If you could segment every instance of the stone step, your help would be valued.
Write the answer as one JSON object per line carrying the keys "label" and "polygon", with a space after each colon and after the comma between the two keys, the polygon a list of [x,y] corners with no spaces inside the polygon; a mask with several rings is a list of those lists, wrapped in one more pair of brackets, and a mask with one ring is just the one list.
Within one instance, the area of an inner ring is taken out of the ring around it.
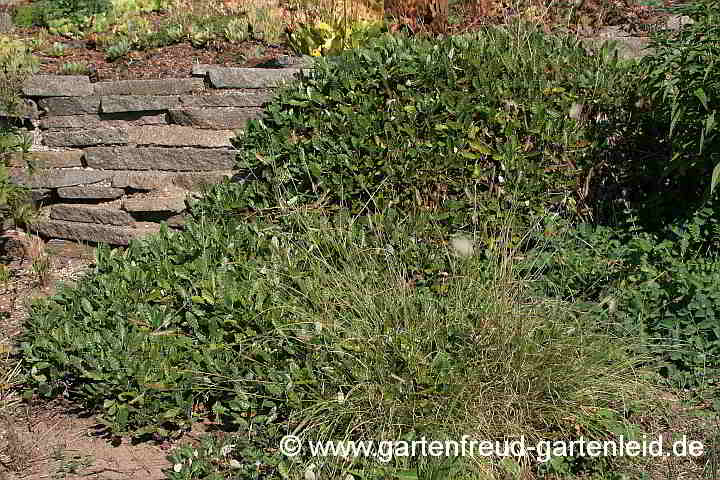
{"label": "stone step", "polygon": [[27,96],[50,97],[80,97],[93,95],[94,91],[93,85],[88,76],[54,75],[34,75],[25,81],[22,90],[23,94]]}
{"label": "stone step", "polygon": [[72,150],[70,151],[50,151],[26,152],[28,153],[15,152],[3,154],[0,158],[4,159],[10,167],[24,168],[30,166],[33,168],[63,168],[82,167],[83,150]]}
{"label": "stone step", "polygon": [[236,152],[223,149],[169,148],[149,147],[145,148],[123,147],[95,147],[85,149],[85,161],[87,166],[91,168],[109,170],[149,170],[172,171],[197,171],[228,170],[234,167]]}
{"label": "stone step", "polygon": [[262,108],[244,108],[223,107],[219,108],[203,108],[173,109],[169,110],[169,115],[172,123],[185,126],[189,126],[201,129],[212,129],[216,130],[231,129],[245,129],[247,122],[251,119],[256,119],[261,117],[263,112]]}
{"label": "stone step", "polygon": [[111,207],[99,205],[63,204],[56,204],[51,207],[50,215],[50,219],[74,222],[91,223],[107,225],[122,226],[132,225],[134,221],[133,217],[125,211]]}
{"label": "stone step", "polygon": [[115,173],[112,179],[112,186],[116,188],[127,188],[138,190],[150,191],[163,189],[168,186],[175,186],[190,191],[200,191],[208,186],[219,183],[233,175],[232,170],[220,170],[216,171],[196,172],[153,172],[119,171]]}
{"label": "stone step", "polygon": [[175,190],[168,190],[151,194],[141,194],[128,197],[122,200],[122,207],[124,211],[136,213],[165,212],[179,213],[185,210],[186,206],[185,202],[188,192],[174,189]]}
{"label": "stone step", "polygon": [[215,88],[221,89],[230,88],[242,88],[255,89],[273,87],[279,87],[283,84],[293,80],[303,69],[297,68],[285,68],[281,69],[269,68],[249,68],[227,67],[216,67],[207,67],[205,70],[211,85]]}
{"label": "stone step", "polygon": [[[121,128],[131,126],[158,125],[163,125],[167,124],[167,115],[162,112],[128,112],[126,113],[98,114],[64,115],[60,116],[46,116],[41,119],[39,123],[40,128],[44,130],[53,129],[83,129],[114,128]],[[151,114],[143,114],[141,113],[153,113]]]}
{"label": "stone step", "polygon": [[58,220],[37,220],[30,225],[30,231],[49,238],[59,238],[81,242],[104,243],[112,245],[128,245],[134,239],[157,233],[160,229],[160,224],[145,222],[137,222],[130,226],[113,226],[90,223],[73,222]]}
{"label": "stone step", "polygon": [[204,83],[202,79],[194,78],[166,78],[168,79],[144,80],[126,80],[99,82],[94,84],[94,91],[96,95],[175,95],[197,92],[204,90]]}
{"label": "stone step", "polygon": [[119,198],[125,194],[125,190],[121,188],[115,188],[111,187],[87,185],[79,187],[75,186],[69,187],[62,187],[57,189],[57,194],[61,199],[70,200],[111,200]]}
{"label": "stone step", "polygon": [[84,185],[91,184],[95,184],[106,180],[110,181],[113,176],[114,172],[110,171],[85,170],[81,169],[41,169],[35,170],[32,174],[26,169],[10,168],[10,178],[13,182],[29,188],[57,188]]}

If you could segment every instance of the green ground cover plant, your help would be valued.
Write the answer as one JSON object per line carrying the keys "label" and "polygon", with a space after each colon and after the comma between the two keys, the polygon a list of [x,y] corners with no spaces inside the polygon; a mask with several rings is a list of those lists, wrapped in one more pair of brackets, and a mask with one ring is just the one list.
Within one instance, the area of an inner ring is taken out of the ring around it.
{"label": "green ground cover plant", "polygon": [[[65,289],[34,309],[22,347],[29,380],[39,392],[51,396],[63,393],[97,414],[113,434],[166,436],[202,418],[216,419],[247,435],[260,428],[269,441],[299,427],[309,438],[396,438],[411,433],[450,437],[469,431],[488,439],[523,434],[530,437],[570,435],[579,424],[592,435],[608,434],[603,423],[579,405],[593,405],[621,416],[630,406],[622,398],[637,398],[646,386],[633,367],[639,359],[626,356],[620,340],[601,333],[589,333],[583,320],[564,314],[561,304],[536,301],[526,295],[526,279],[513,277],[508,258],[461,260],[446,249],[414,239],[414,225],[402,217],[387,216],[381,228],[370,228],[350,218],[292,212],[271,225],[260,222],[197,223],[182,235],[165,233],[146,243],[135,243],[123,254],[101,249],[96,271],[75,289]],[[447,274],[436,286],[414,287],[411,272],[417,268],[442,268]]]}
{"label": "green ground cover plant", "polygon": [[[211,420],[236,435],[208,437],[200,446],[176,449],[168,478],[364,478],[569,478],[618,478],[619,460],[559,460],[540,466],[502,460],[445,465],[396,461],[388,464],[325,462],[309,469],[310,458],[288,460],[277,453],[279,437],[293,431],[309,439],[459,438],[464,432],[480,438],[634,438],[644,431],[629,420],[654,395],[658,372],[677,385],[715,389],[719,368],[717,191],[711,196],[715,130],[711,120],[718,96],[704,57],[668,45],[645,63],[620,62],[610,46],[591,52],[571,38],[550,36],[527,24],[516,24],[438,40],[382,36],[368,46],[317,62],[311,74],[278,94],[260,121],[253,121],[237,138],[239,172],[235,179],[212,188],[192,208],[192,219],[184,232],[162,234],[120,250],[100,248],[95,269],[79,282],[34,305],[21,344],[26,396],[65,396],[99,418],[111,435],[130,435],[138,439],[174,437],[197,421]],[[640,181],[673,159],[682,164],[658,184]],[[674,197],[683,174],[697,181],[688,196]],[[673,87],[676,76],[694,87],[691,94]],[[649,149],[653,162],[632,154],[637,147]],[[649,214],[655,208],[668,221],[654,224]]]}

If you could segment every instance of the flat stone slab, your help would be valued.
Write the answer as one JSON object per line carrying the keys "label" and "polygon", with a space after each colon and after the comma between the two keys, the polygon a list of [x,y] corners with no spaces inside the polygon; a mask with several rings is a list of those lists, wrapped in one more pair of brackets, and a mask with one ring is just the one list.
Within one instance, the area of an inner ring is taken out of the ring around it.
{"label": "flat stone slab", "polygon": [[137,222],[131,226],[112,226],[89,223],[63,221],[59,220],[41,220],[32,223],[31,227],[33,231],[45,237],[66,239],[70,240],[117,245],[128,245],[134,239],[159,232],[160,224],[141,222]]}
{"label": "flat stone slab", "polygon": [[236,135],[232,130],[205,130],[184,126],[171,126],[161,126],[129,127],[126,129],[128,136],[128,142],[139,146],[146,145],[166,146],[171,147],[178,146],[215,148],[222,147],[232,147],[230,140]]}
{"label": "flat stone slab", "polygon": [[121,188],[117,188],[101,186],[86,185],[81,187],[63,187],[57,189],[58,196],[63,199],[74,199],[81,200],[85,199],[90,200],[110,200],[119,198],[125,194],[125,190]]}
{"label": "flat stone slab", "polygon": [[147,195],[127,197],[122,202],[122,208],[129,212],[171,212],[178,213],[184,211],[186,207],[185,202],[188,193],[173,193],[169,194]]}
{"label": "flat stone slab", "polygon": [[[100,145],[116,145],[129,143],[129,136],[127,130],[116,128],[98,128],[94,129],[65,131],[48,132],[44,133],[42,139],[44,144],[51,147],[84,147]],[[133,127],[136,128],[146,128],[144,127]]]}
{"label": "flat stone slab", "polygon": [[51,207],[50,218],[54,220],[61,220],[68,221],[123,226],[131,225],[134,221],[133,217],[125,211],[118,209],[109,207],[71,204],[58,204]]}
{"label": "flat stone slab", "polygon": [[181,108],[202,108],[225,107],[261,107],[270,102],[273,96],[273,92],[261,91],[253,92],[239,94],[217,95],[184,95],[179,97]]}
{"label": "flat stone slab", "polygon": [[211,108],[175,109],[169,110],[169,116],[173,124],[189,126],[202,129],[212,129],[216,130],[229,129],[240,129],[244,128],[250,119],[256,119],[261,117],[263,112],[262,108],[242,108],[224,107],[222,108]]}
{"label": "flat stone slab", "polygon": [[36,170],[31,174],[25,169],[10,168],[10,177],[13,182],[31,188],[56,188],[92,184],[111,179],[114,172],[76,169],[40,169]]}
{"label": "flat stone slab", "polygon": [[46,111],[50,115],[68,115],[91,114],[100,112],[100,97],[93,96],[91,97],[68,97],[46,98],[40,99],[38,104],[40,108]]}
{"label": "flat stone slab", "polygon": [[160,110],[165,110],[179,107],[181,104],[179,96],[175,96],[169,95],[165,96],[155,95],[111,95],[111,96],[101,96],[101,111],[104,113],[129,112],[134,112]]}
{"label": "flat stone slab", "polygon": [[204,90],[204,83],[202,79],[192,78],[168,78],[170,79],[147,80],[126,80],[102,82],[95,83],[95,94],[103,96],[108,95],[174,95],[190,93]]}
{"label": "flat stone slab", "polygon": [[236,152],[229,150],[222,150],[187,148],[171,148],[92,147],[85,150],[85,161],[88,167],[107,170],[154,170],[177,171],[199,171],[228,170],[234,167]]}
{"label": "flat stone slab", "polygon": [[88,76],[52,75],[34,75],[27,80],[23,86],[23,94],[27,96],[52,97],[80,97],[93,95],[94,91],[93,85],[90,81]]}
{"label": "flat stone slab", "polygon": [[208,67],[206,70],[211,85],[215,88],[247,88],[251,89],[264,88],[271,88],[281,86],[282,84],[293,80],[295,75],[301,72],[303,69],[295,68],[274,69],[227,67]]}
{"label": "flat stone slab", "polygon": [[112,179],[112,186],[118,188],[128,188],[138,190],[151,191],[165,189],[169,186],[177,187],[189,191],[198,192],[209,186],[220,183],[226,179],[232,177],[232,171],[209,171],[201,173],[180,173],[158,172],[116,172]]}
{"label": "flat stone slab", "polygon": [[50,129],[76,129],[83,128],[88,129],[109,128],[121,128],[129,126],[158,125],[162,125],[167,124],[167,115],[164,113],[158,113],[151,115],[142,115],[137,112],[123,114],[95,114],[52,116],[47,116],[42,118],[39,125],[41,129],[45,130]]}
{"label": "flat stone slab", "polygon": [[29,152],[25,153],[17,152],[7,153],[2,156],[8,163],[10,167],[24,168],[29,166],[33,168],[63,168],[82,167],[82,160],[84,152],[80,150],[73,150],[71,151],[53,151]]}

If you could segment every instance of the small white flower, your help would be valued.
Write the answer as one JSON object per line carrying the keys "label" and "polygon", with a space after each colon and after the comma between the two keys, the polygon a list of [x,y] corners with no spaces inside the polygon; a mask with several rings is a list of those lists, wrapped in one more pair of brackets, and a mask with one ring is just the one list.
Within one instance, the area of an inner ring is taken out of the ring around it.
{"label": "small white flower", "polygon": [[183,466],[182,463],[176,463],[178,464],[174,464],[173,468],[174,472],[179,473],[182,469]]}
{"label": "small white flower", "polygon": [[468,257],[474,255],[474,246],[472,240],[468,238],[464,237],[456,237],[451,240],[451,245],[456,254],[463,257]]}
{"label": "small white flower", "polygon": [[232,459],[229,461],[229,465],[232,469],[236,469],[237,470],[242,468],[242,464],[238,461],[236,459]]}
{"label": "small white flower", "polygon": [[504,184],[505,182],[505,178],[501,175],[499,175],[498,178],[498,183],[500,184]]}
{"label": "small white flower", "polygon": [[344,393],[341,390],[337,395],[337,400],[340,404],[344,403],[345,399]]}
{"label": "small white flower", "polygon": [[220,449],[220,454],[221,456],[226,457],[235,447],[235,445],[233,444],[229,444],[224,446]]}

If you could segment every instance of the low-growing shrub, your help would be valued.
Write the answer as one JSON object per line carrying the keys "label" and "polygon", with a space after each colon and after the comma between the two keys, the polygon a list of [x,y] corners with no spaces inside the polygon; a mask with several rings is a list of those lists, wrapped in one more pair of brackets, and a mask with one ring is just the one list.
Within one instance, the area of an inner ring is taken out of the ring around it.
{"label": "low-growing shrub", "polygon": [[[584,201],[582,176],[593,165],[622,112],[621,92],[630,80],[624,75],[625,69],[606,49],[593,56],[572,39],[551,37],[515,25],[518,30],[490,29],[475,35],[456,36],[434,43],[425,40],[384,37],[368,48],[354,50],[317,64],[311,77],[279,94],[268,107],[262,120],[252,121],[235,142],[240,151],[238,166],[245,177],[252,181],[255,192],[244,200],[248,207],[270,206],[277,191],[288,191],[288,202],[299,204],[322,200],[337,206],[345,206],[354,212],[392,207],[407,211],[434,211],[437,218],[458,229],[490,223],[512,208],[519,231],[524,231],[534,218],[553,213],[588,215]],[[579,104],[584,116],[571,115]],[[486,241],[494,236],[488,231]]]}

